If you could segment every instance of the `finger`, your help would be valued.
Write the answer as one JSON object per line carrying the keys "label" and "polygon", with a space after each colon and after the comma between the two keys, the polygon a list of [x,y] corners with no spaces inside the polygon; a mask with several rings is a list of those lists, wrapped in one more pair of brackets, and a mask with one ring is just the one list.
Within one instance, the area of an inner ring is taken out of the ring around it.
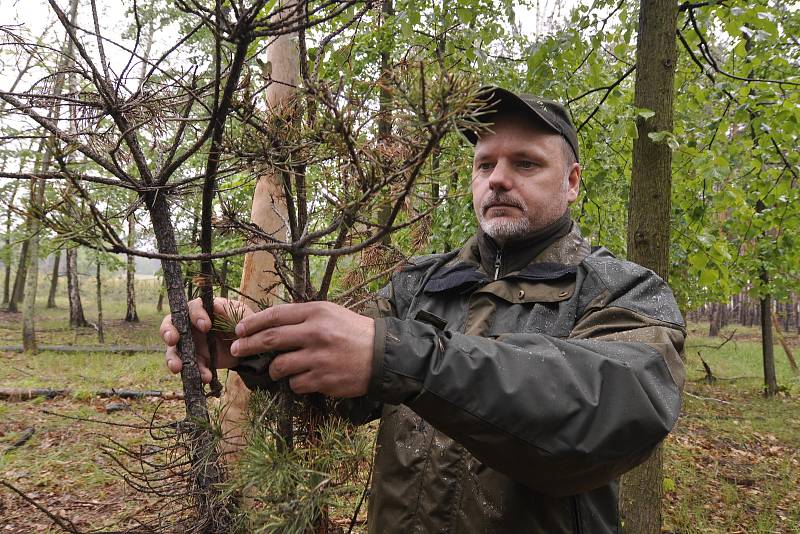
{"label": "finger", "polygon": [[205,384],[209,384],[211,382],[212,374],[211,370],[207,366],[203,365],[198,361],[198,369],[200,373],[202,382]]}
{"label": "finger", "polygon": [[174,374],[180,373],[182,369],[182,362],[175,346],[171,346],[167,348],[165,353],[166,361],[166,365],[170,372]]}
{"label": "finger", "polygon": [[292,391],[297,394],[308,394],[317,392],[319,390],[311,372],[305,372],[293,376],[289,378],[289,386]]}
{"label": "finger", "polygon": [[299,303],[295,304],[286,304],[274,306],[248,316],[241,320],[236,328],[236,333],[240,338],[268,328],[285,325],[298,324],[306,320],[306,319],[319,303]]}
{"label": "finger", "polygon": [[208,315],[203,307],[202,302],[200,298],[191,300],[188,304],[189,316],[192,323],[198,330],[205,333],[209,331],[211,327],[211,322]]}
{"label": "finger", "polygon": [[297,351],[281,354],[274,358],[269,367],[269,374],[272,379],[276,381],[285,377],[305,373],[312,368],[309,354],[304,351]]}
{"label": "finger", "polygon": [[171,316],[167,314],[162,321],[159,331],[162,338],[165,343],[169,346],[173,346],[177,345],[179,339],[179,335],[177,329],[173,326]]}
{"label": "finger", "polygon": [[249,356],[269,351],[288,351],[297,349],[306,345],[309,341],[312,334],[305,325],[287,325],[273,327],[258,331],[249,336],[241,337],[232,344],[230,350],[232,355],[239,357]]}

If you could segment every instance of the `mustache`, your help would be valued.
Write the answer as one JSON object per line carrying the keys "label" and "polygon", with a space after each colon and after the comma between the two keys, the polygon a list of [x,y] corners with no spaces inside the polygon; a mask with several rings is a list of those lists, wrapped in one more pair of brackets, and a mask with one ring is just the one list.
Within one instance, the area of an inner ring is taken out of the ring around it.
{"label": "mustache", "polygon": [[503,205],[517,208],[524,212],[526,211],[525,205],[516,197],[502,193],[493,193],[485,199],[481,206],[481,213],[485,214],[486,211],[490,208],[497,205]]}

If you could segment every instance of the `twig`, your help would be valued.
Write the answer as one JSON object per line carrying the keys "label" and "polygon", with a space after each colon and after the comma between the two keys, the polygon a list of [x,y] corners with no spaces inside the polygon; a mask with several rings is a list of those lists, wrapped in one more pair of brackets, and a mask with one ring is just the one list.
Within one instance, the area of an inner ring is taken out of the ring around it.
{"label": "twig", "polygon": [[9,452],[24,445],[32,437],[35,432],[35,427],[28,427],[17,440],[10,445],[4,450],[4,454]]}
{"label": "twig", "polygon": [[714,398],[710,397],[702,397],[691,393],[687,391],[684,391],[684,394],[693,398],[704,401],[713,401],[729,405],[733,405],[733,403],[719,399]]}
{"label": "twig", "polygon": [[11,484],[3,480],[0,480],[0,485],[4,486],[22,498],[23,500],[43,513],[52,521],[61,528],[67,532],[74,534],[82,534],[78,529],[69,519],[63,518],[48,510],[23,492]]}

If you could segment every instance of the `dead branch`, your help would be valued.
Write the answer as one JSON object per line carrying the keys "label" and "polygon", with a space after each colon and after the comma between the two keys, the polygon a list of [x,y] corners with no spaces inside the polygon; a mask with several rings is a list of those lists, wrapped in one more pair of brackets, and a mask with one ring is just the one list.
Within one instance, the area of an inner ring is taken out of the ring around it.
{"label": "dead branch", "polygon": [[4,450],[4,454],[5,454],[24,445],[34,435],[35,431],[35,427],[29,427],[22,433],[20,437],[16,440]]}
{"label": "dead branch", "polygon": [[[76,390],[68,388],[8,388],[2,387],[0,390],[0,400],[17,401],[30,400],[39,397],[44,397],[50,399],[63,396],[70,396],[77,393]],[[107,398],[139,399],[146,398],[160,398],[166,400],[183,400],[184,396],[181,392],[172,391],[150,390],[101,389],[92,391],[89,394],[94,397]]]}

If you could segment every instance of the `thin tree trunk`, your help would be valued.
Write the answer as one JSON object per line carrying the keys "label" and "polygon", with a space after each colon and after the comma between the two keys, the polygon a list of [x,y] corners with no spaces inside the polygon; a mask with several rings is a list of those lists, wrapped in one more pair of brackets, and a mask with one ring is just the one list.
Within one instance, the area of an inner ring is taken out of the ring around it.
{"label": "thin tree trunk", "polygon": [[54,254],[52,275],[48,297],[47,308],[50,309],[57,307],[55,302],[59,278],[59,270],[61,254],[61,250],[57,249]]}
{"label": "thin tree trunk", "polygon": [[792,321],[792,309],[791,302],[789,299],[787,302],[783,303],[782,308],[783,308],[783,312],[782,316],[783,320],[783,330],[788,332]]}
{"label": "thin tree trunk", "polygon": [[6,217],[6,225],[5,262],[5,271],[3,297],[3,304],[9,303],[10,296],[11,265],[13,249],[11,242],[11,233],[13,212],[12,208],[19,186],[18,179],[14,184],[11,197],[7,206]]}
{"label": "thin tree trunk", "polygon": [[164,289],[160,289],[156,308],[157,312],[163,312],[163,304],[165,293]]}
{"label": "thin tree trunk", "polygon": [[746,323],[747,319],[747,313],[748,301],[746,289],[743,289],[739,295],[739,322],[743,327]]}
{"label": "thin tree trunk", "polygon": [[[135,257],[129,254],[127,257],[126,282],[127,309],[125,319],[126,322],[139,322],[136,306],[135,297]],[[135,247],[135,221],[132,213],[128,217],[128,229],[127,244],[129,248]]]}
{"label": "thin tree trunk", "polygon": [[[642,0],[640,7],[634,106],[654,111],[652,118],[637,118],[638,138],[634,141],[627,239],[628,259],[649,268],[666,280],[669,270],[670,213],[671,207],[671,150],[665,142],[656,143],[647,135],[652,132],[672,132],[673,118],[674,74],[677,59],[676,34],[678,3],[673,0]],[[635,534],[658,534],[661,530],[661,500],[663,495],[662,466],[662,448],[660,444],[646,462],[623,476],[621,482],[621,513],[626,525],[626,531]]]}
{"label": "thin tree trunk", "polygon": [[80,289],[77,265],[78,248],[71,248],[66,250],[67,262],[67,273],[68,291],[70,315],[70,326],[75,327],[84,327],[89,325],[85,317],[80,296]]}
{"label": "thin tree trunk", "polygon": [[[194,285],[192,280],[193,276],[192,270],[188,265],[192,265],[187,263],[187,271],[190,271],[185,274],[186,291],[187,299],[192,300],[195,296]],[[190,246],[195,246],[197,242],[197,238],[199,226],[199,215],[194,211]]]}
{"label": "thin tree trunk", "polygon": [[[40,222],[37,215],[32,212],[33,208],[44,204],[44,196],[45,180],[33,178],[31,182],[31,203],[29,217],[29,226],[31,233],[29,240],[28,255],[27,278],[25,286],[25,299],[23,308],[22,329],[23,352],[37,353],[37,347],[35,327],[35,309],[38,285],[38,259]],[[45,170],[49,168],[50,153],[51,147],[47,147],[39,169]]]}
{"label": "thin tree trunk", "polygon": [[101,265],[99,255],[98,255],[96,263],[96,288],[97,310],[97,326],[98,340],[100,344],[104,344],[103,312],[102,307],[102,293],[101,270]]}
{"label": "thin tree trunk", "polygon": [[[218,507],[219,485],[224,479],[218,463],[215,444],[211,433],[208,429],[209,413],[204,388],[195,357],[195,346],[191,333],[188,312],[188,303],[183,288],[183,274],[179,263],[171,260],[162,260],[162,266],[173,325],[179,333],[178,352],[183,364],[181,375],[184,393],[184,400],[188,418],[186,426],[193,448],[191,458],[193,485],[198,502],[199,517],[207,521],[214,521]],[[177,254],[178,250],[168,205],[164,195],[149,193],[145,197],[159,251],[166,254]],[[202,531],[215,532],[210,526]]]}
{"label": "thin tree trunk", "polygon": [[220,296],[223,298],[228,298],[229,291],[228,288],[229,262],[229,258],[223,258],[222,266],[220,272],[219,278],[220,288]]}
{"label": "thin tree trunk", "polygon": [[[392,124],[392,113],[393,97],[388,83],[380,83],[379,112],[377,120],[378,137],[385,143],[391,142]],[[395,42],[391,39],[385,43],[386,48],[381,51],[380,60],[381,78],[385,80],[390,73],[391,54]],[[378,217],[379,227],[385,227],[391,214],[391,205],[388,201],[381,206]],[[394,13],[394,8],[392,0],[384,0],[381,7],[382,11],[382,19],[385,23]],[[391,233],[387,233],[381,240],[381,244],[385,246],[391,245]],[[385,154],[383,158],[389,158]]]}
{"label": "thin tree trunk", "polygon": [[709,317],[709,337],[716,337],[719,335],[720,327],[720,309],[721,305],[715,302],[710,304],[708,308],[709,312],[708,319]]}
{"label": "thin tree trunk", "polygon": [[[764,393],[766,397],[771,397],[777,394],[778,388],[775,367],[771,315],[772,317],[772,298],[770,294],[766,294],[760,301],[761,305],[762,355],[764,374]],[[760,277],[764,287],[769,287],[769,276],[766,270],[761,270]]]}
{"label": "thin tree trunk", "polygon": [[[216,112],[217,116],[213,125],[202,191],[200,238],[200,247],[202,252],[208,254],[212,252],[213,244],[213,203],[217,190],[217,180],[223,140],[225,120],[229,110],[230,98],[241,74],[247,55],[247,45],[241,41],[237,46],[230,66],[224,94]],[[200,271],[202,282],[199,289],[204,308],[210,319],[214,317],[213,294],[214,276],[213,259],[200,260]],[[206,334],[211,372],[210,396],[221,397],[222,387],[216,369],[215,333],[213,329]]]}
{"label": "thin tree trunk", "polygon": [[800,296],[796,292],[793,296],[793,303],[795,323],[795,331],[800,335]]}
{"label": "thin tree trunk", "polygon": [[776,316],[773,313],[772,318],[772,323],[774,327],[775,331],[780,343],[783,348],[789,362],[790,366],[792,370],[795,374],[799,371],[797,363],[791,348],[785,338],[778,323]]}
{"label": "thin tree trunk", "polygon": [[29,241],[25,240],[22,245],[12,292],[8,305],[8,312],[18,313],[19,309],[19,303],[23,301],[25,283],[27,272],[27,261],[29,245]]}

